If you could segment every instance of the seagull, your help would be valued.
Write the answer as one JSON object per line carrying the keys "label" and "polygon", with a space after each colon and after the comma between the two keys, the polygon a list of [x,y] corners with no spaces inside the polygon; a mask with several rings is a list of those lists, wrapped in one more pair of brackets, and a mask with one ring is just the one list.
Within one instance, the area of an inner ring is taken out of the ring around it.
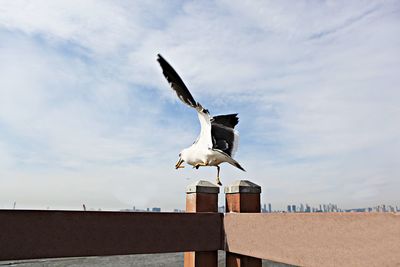
{"label": "seagull", "polygon": [[183,163],[185,162],[197,169],[201,166],[215,166],[217,169],[217,174],[216,181],[218,185],[222,185],[219,175],[220,173],[220,164],[226,162],[244,171],[246,170],[233,158],[238,146],[239,134],[234,128],[238,123],[238,114],[232,114],[215,116],[211,116],[208,110],[203,107],[200,103],[195,100],[181,78],[169,63],[159,54],[157,60],[161,67],[164,76],[181,101],[190,107],[194,108],[197,112],[201,127],[200,133],[196,141],[189,147],[182,150],[179,155],[179,159],[175,166],[175,169],[184,168]]}

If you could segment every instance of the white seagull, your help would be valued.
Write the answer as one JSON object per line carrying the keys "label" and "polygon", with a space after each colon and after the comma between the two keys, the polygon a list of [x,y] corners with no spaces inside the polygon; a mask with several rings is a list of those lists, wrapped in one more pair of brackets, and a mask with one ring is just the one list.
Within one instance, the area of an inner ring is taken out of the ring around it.
{"label": "white seagull", "polygon": [[219,176],[220,170],[219,163],[227,162],[243,171],[246,171],[238,162],[232,158],[237,149],[239,137],[238,133],[234,128],[238,122],[237,114],[233,114],[214,116],[210,116],[209,111],[203,107],[200,103],[196,102],[186,86],[175,70],[172,67],[159,53],[157,60],[162,68],[163,74],[181,101],[196,110],[197,112],[201,127],[200,135],[194,143],[189,147],[182,150],[179,155],[179,159],[175,166],[176,169],[180,168],[184,168],[183,161],[197,169],[201,166],[213,166],[217,167],[217,176],[216,181],[218,185],[222,185]]}

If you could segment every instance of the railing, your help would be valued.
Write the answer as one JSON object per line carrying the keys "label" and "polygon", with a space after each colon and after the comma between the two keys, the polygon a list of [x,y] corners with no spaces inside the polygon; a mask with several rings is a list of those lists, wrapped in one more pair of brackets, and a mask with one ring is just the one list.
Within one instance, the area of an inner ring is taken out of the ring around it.
{"label": "railing", "polygon": [[93,212],[89,211],[50,211],[0,210],[0,260],[14,260],[63,257],[121,255],[133,254],[178,252],[185,252],[184,259],[185,267],[200,266],[212,267],[217,266],[217,250],[226,250],[226,266],[261,266],[261,258],[301,266],[400,266],[400,215],[392,213],[304,213],[284,214],[280,213],[260,214],[260,187],[248,181],[239,181],[225,188],[226,214],[217,213],[219,187],[204,181],[200,181],[188,187],[186,197],[186,213]]}
{"label": "railing", "polygon": [[222,214],[214,213],[199,214],[195,213],[147,213],[72,211],[32,211],[2,210],[0,214],[0,260],[11,260],[41,258],[117,255],[170,252],[194,250],[216,250],[221,249],[222,223]]}
{"label": "railing", "polygon": [[314,213],[310,214],[292,213],[288,214],[226,214],[224,218],[224,226],[228,251],[260,258],[302,266],[400,266],[400,215],[385,213]]}

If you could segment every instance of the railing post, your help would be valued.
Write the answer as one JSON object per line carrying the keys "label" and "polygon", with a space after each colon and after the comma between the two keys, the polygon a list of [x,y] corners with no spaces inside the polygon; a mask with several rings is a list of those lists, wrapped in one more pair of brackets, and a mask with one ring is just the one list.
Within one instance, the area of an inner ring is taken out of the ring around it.
{"label": "railing post", "polygon": [[[226,212],[249,213],[260,213],[261,209],[260,200],[261,187],[249,181],[245,180],[234,181],[231,185],[225,187]],[[233,253],[226,251],[226,267],[262,267],[262,261],[261,259],[238,254]]]}
{"label": "railing post", "polygon": [[[188,186],[186,192],[186,212],[218,212],[218,199],[219,187],[207,181],[200,180]],[[184,267],[200,267],[204,266],[211,267],[218,267],[218,251],[197,251],[193,252],[184,252]]]}

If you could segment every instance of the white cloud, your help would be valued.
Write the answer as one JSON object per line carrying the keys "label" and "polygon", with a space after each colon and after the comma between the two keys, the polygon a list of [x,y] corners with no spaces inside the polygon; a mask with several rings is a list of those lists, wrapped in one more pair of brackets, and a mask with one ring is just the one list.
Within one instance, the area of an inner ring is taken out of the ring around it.
{"label": "white cloud", "polygon": [[[394,1],[310,2],[258,2],[252,1],[166,2],[53,1],[37,1],[33,4],[25,1],[8,1],[0,5],[0,72],[5,75],[0,82],[0,126],[2,170],[15,184],[24,183],[26,178],[35,190],[30,199],[33,203],[43,191],[59,206],[76,202],[61,198],[62,190],[49,189],[52,177],[65,184],[70,175],[73,181],[86,180],[74,197],[83,198],[88,194],[95,196],[93,203],[103,203],[106,198],[115,207],[122,203],[155,206],[163,199],[163,207],[177,207],[183,204],[183,196],[178,194],[189,181],[182,177],[202,178],[214,175],[214,169],[177,173],[169,169],[179,151],[196,137],[196,129],[188,130],[184,123],[191,123],[195,116],[178,102],[161,75],[155,57],[159,51],[176,67],[197,99],[216,113],[241,112],[242,145],[237,156],[249,171],[244,175],[228,167],[223,168],[223,182],[245,177],[260,183],[266,190],[266,198],[281,205],[291,201],[328,201],[350,206],[397,200],[392,188],[399,186],[398,178],[400,171],[396,159],[400,158],[399,125],[400,115],[397,71],[400,65],[398,4]],[[86,193],[91,184],[97,184],[91,193]]]}
{"label": "white cloud", "polygon": [[47,41],[62,42],[67,41],[81,45],[84,48],[89,49],[94,53],[109,53],[113,52],[121,46],[128,43],[131,38],[137,38],[140,34],[140,29],[136,24],[130,23],[129,19],[131,16],[135,17],[136,13],[129,13],[122,7],[106,1],[87,1],[83,2],[79,1],[38,1],[34,3],[27,1],[11,1],[2,3],[0,23],[8,30],[18,30],[30,35],[43,34]]}

